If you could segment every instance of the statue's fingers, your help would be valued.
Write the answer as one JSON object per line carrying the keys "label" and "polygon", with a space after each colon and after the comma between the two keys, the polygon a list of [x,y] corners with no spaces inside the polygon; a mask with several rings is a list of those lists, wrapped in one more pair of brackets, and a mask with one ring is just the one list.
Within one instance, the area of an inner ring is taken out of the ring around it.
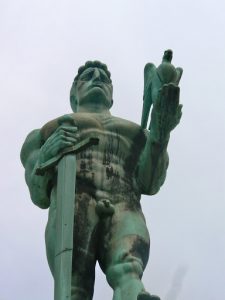
{"label": "statue's fingers", "polygon": [[180,90],[178,86],[173,83],[168,83],[170,84],[164,84],[160,90],[159,91],[157,101],[155,101],[155,105],[154,105],[156,110],[159,111],[172,114],[175,114],[178,106],[179,104],[179,96]]}
{"label": "statue's fingers", "polygon": [[56,144],[60,143],[58,144],[62,143],[62,145],[64,141],[70,141],[74,143],[78,142],[77,141],[77,138],[74,136],[68,136],[64,134],[60,134],[62,135],[57,135],[52,143]]}
{"label": "statue's fingers", "polygon": [[182,111],[183,105],[181,104],[179,104],[177,110],[182,116]]}
{"label": "statue's fingers", "polygon": [[62,132],[69,132],[74,133],[78,131],[78,127],[74,126],[61,126],[56,129],[55,133]]}
{"label": "statue's fingers", "polygon": [[159,89],[157,98],[155,102],[154,101],[154,106],[156,110],[160,110],[163,102],[164,102],[165,95],[166,93],[164,85],[163,87]]}
{"label": "statue's fingers", "polygon": [[74,120],[71,115],[64,115],[58,119],[58,124],[61,125],[73,125],[75,124]]}
{"label": "statue's fingers", "polygon": [[60,148],[61,147],[61,143],[66,140],[66,136],[63,135],[63,134],[60,134],[52,136],[52,138],[48,140],[47,141],[44,145],[44,150],[47,154],[47,152],[52,153],[50,154],[54,156],[57,152],[59,147]]}
{"label": "statue's fingers", "polygon": [[53,141],[58,138],[67,137],[77,137],[77,138],[79,137],[78,128],[76,127],[59,127],[51,137],[52,142]]}
{"label": "statue's fingers", "polygon": [[68,131],[64,131],[62,134],[63,136],[68,137],[75,138],[79,138],[80,136],[80,134],[76,131],[72,132]]}
{"label": "statue's fingers", "polygon": [[176,85],[173,83],[171,83],[167,85],[168,93],[169,100],[170,99],[172,100],[170,101],[179,102],[179,98],[180,88]]}
{"label": "statue's fingers", "polygon": [[63,136],[65,137],[61,140],[64,142],[72,142],[74,144],[78,143],[77,142],[77,138],[76,138],[73,136]]}
{"label": "statue's fingers", "polygon": [[169,86],[168,84],[164,84],[159,90],[157,101],[155,102],[155,106],[158,112],[159,111],[167,111],[170,100]]}
{"label": "statue's fingers", "polygon": [[173,84],[169,84],[168,89],[168,93],[167,97],[168,97],[167,103],[168,107],[168,111],[172,114],[175,114],[179,105],[179,95],[180,91],[179,87]]}
{"label": "statue's fingers", "polygon": [[182,116],[182,109],[183,105],[181,104],[180,103],[177,109],[177,117],[179,121],[180,121],[180,120]]}
{"label": "statue's fingers", "polygon": [[173,93],[174,95],[175,91],[176,86],[172,83],[168,83],[170,84],[164,84],[161,89],[160,92],[162,100],[167,102],[171,99],[173,98]]}
{"label": "statue's fingers", "polygon": [[57,141],[53,144],[52,144],[50,149],[49,149],[51,152],[52,156],[54,156],[61,151],[66,148],[72,146],[76,143],[76,140],[70,139],[66,139],[64,140],[60,139]]}

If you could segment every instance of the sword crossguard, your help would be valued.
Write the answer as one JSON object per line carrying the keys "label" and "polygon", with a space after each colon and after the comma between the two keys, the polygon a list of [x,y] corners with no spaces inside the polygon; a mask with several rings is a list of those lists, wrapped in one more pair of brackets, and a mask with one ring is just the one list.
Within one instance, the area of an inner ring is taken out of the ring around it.
{"label": "sword crossguard", "polygon": [[43,176],[47,170],[48,170],[53,167],[66,155],[72,153],[76,154],[84,150],[90,146],[99,144],[99,138],[93,137],[89,137],[78,143],[74,146],[70,147],[66,149],[61,152],[56,156],[41,164],[36,168],[35,173],[36,175],[40,175]]}

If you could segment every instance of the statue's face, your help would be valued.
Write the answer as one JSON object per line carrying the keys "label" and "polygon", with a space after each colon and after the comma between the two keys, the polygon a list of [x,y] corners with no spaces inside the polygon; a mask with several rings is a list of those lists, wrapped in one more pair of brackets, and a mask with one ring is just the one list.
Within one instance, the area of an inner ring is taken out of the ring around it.
{"label": "statue's face", "polygon": [[78,106],[84,106],[89,104],[102,105],[110,109],[112,102],[112,84],[110,79],[104,70],[100,68],[96,67],[91,67],[86,69],[85,69],[78,79],[76,87],[76,95],[78,102]]}

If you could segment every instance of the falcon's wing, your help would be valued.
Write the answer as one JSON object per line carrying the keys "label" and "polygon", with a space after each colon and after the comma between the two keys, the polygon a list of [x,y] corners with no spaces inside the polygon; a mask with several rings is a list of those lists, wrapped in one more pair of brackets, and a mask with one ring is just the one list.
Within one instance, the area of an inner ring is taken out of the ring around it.
{"label": "falcon's wing", "polygon": [[154,64],[150,63],[148,63],[145,65],[144,72],[144,87],[143,104],[142,115],[141,124],[142,128],[146,128],[147,126],[148,119],[150,110],[152,103],[151,88],[151,84],[156,72],[156,68]]}
{"label": "falcon's wing", "polygon": [[183,71],[183,69],[179,67],[177,69],[176,67],[177,77],[175,81],[176,84],[178,85],[182,75]]}
{"label": "falcon's wing", "polygon": [[150,87],[151,85],[152,79],[154,76],[156,72],[156,68],[154,64],[150,63],[148,63],[145,65],[144,72],[144,95],[143,99],[144,101],[147,96],[147,93],[148,95],[150,91]]}

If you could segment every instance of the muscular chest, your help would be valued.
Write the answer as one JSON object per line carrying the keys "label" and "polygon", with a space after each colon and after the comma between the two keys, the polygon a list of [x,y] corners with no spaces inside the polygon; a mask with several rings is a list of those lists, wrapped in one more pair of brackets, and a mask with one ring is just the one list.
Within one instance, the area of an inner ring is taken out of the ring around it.
{"label": "muscular chest", "polygon": [[[112,116],[109,114],[75,113],[70,115],[74,119],[74,123],[78,128],[81,140],[87,137],[94,136],[99,138],[99,146],[93,146],[77,155],[79,170],[85,172],[104,166],[107,176],[113,173],[114,167],[124,173],[130,173],[134,170],[141,152],[145,144],[146,139],[143,131],[140,126],[132,122]],[[46,124],[42,129],[44,139],[47,139],[59,125],[59,118]]]}

